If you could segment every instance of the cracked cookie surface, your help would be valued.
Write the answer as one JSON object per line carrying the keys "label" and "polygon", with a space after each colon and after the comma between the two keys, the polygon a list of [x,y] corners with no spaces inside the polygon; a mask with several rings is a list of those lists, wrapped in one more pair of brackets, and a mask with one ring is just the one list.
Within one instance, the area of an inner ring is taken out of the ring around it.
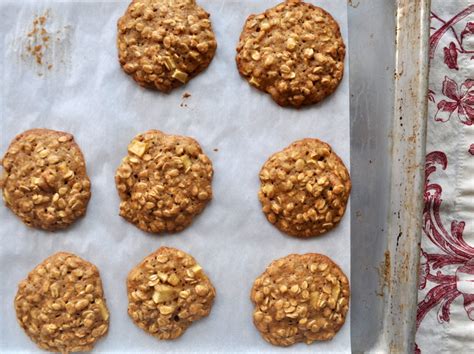
{"label": "cracked cookie surface", "polygon": [[49,257],[31,271],[26,279],[20,282],[14,302],[18,322],[32,340],[41,348],[49,351],[66,353],[91,350],[97,340],[104,336],[108,330],[109,320],[109,314],[105,300],[101,281],[98,269],[92,264],[71,253],[59,252]]}
{"label": "cracked cookie surface", "polygon": [[71,134],[64,132],[45,129],[32,129],[24,132],[15,137],[8,149],[2,161],[4,172],[1,184],[3,188],[3,198],[7,206],[26,224],[30,226],[51,231],[65,228],[84,215],[90,198],[90,183],[82,153]]}
{"label": "cracked cookie surface", "polygon": [[193,218],[203,210],[212,197],[212,190],[211,185],[213,173],[212,163],[195,140],[189,137],[165,134],[157,130],[150,130],[135,137],[128,146],[128,154],[123,160],[116,173],[115,179],[118,192],[121,199],[120,208],[120,215],[144,231],[155,233],[180,231],[192,223]]}
{"label": "cracked cookie surface", "polygon": [[215,296],[215,289],[201,267],[192,256],[182,251],[173,248],[161,247],[155,252],[146,257],[143,261],[131,270],[127,278],[128,304],[128,312],[134,323],[147,332],[160,339],[174,339],[182,335],[193,322],[209,315]]}
{"label": "cracked cookie surface", "polygon": [[340,329],[344,323],[348,309],[350,292],[348,279],[339,267],[329,258],[320,254],[311,253],[302,255],[292,254],[272,262],[263,273],[255,280],[251,293],[251,299],[255,306],[253,317],[254,323],[264,339],[271,344],[279,346],[289,346],[298,342],[304,342],[310,344],[315,341],[329,340],[333,338]]}
{"label": "cracked cookie surface", "polygon": [[134,0],[129,6],[125,13],[118,21],[118,36],[117,41],[120,63],[124,71],[131,76],[139,85],[165,92],[184,84],[208,67],[214,56],[217,46],[208,13],[193,0]]}
{"label": "cracked cookie surface", "polygon": [[320,235],[334,228],[340,221],[344,214],[351,189],[351,183],[349,174],[342,160],[334,153],[329,145],[317,139],[306,138],[293,143],[283,150],[274,154],[266,161],[259,174],[261,185],[258,195],[262,205],[262,209],[270,223],[274,224],[277,228],[291,236],[306,238]]}
{"label": "cracked cookie surface", "polygon": [[239,72],[248,80],[251,85],[262,91],[269,93],[273,99],[281,106],[292,106],[297,107],[317,103],[335,91],[343,76],[344,67],[345,47],[338,24],[329,13],[320,8],[299,0],[289,0],[267,10],[261,14],[249,16],[244,26],[237,48],[236,60]]}

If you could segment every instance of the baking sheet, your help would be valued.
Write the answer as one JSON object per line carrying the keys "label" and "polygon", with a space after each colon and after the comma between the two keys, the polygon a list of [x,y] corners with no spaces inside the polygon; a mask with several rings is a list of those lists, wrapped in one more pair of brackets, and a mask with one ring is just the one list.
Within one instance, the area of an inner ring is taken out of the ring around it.
{"label": "baking sheet", "polygon": [[[2,70],[0,105],[0,152],[3,156],[14,135],[31,128],[42,127],[72,132],[83,151],[92,183],[92,196],[86,216],[71,228],[52,234],[26,227],[4,206],[0,206],[0,295],[0,347],[3,352],[38,351],[16,323],[13,302],[18,282],[37,264],[58,250],[70,251],[96,264],[100,270],[111,316],[109,334],[95,346],[95,352],[151,351],[188,352],[244,351],[273,352],[285,351],[264,342],[252,323],[252,306],[249,295],[253,281],[273,259],[292,253],[320,252],[330,256],[350,277],[350,205],[339,226],[325,236],[309,240],[300,240],[284,235],[266,221],[257,197],[259,184],[258,173],[262,165],[271,154],[304,137],[317,137],[330,143],[349,169],[350,154],[348,65],[342,82],[336,93],[319,105],[300,110],[280,108],[267,96],[252,88],[238,74],[235,64],[235,49],[244,21],[249,14],[263,11],[279,1],[223,0],[200,0],[210,14],[218,44],[216,56],[208,69],[185,86],[166,95],[139,88],[119,67],[115,45],[117,20],[124,12],[128,2],[83,2],[21,1],[0,3],[0,66]],[[192,136],[197,139],[213,162],[215,173],[213,183],[214,199],[189,228],[178,234],[157,236],[144,233],[118,216],[119,199],[114,185],[114,173],[132,137],[148,129],[159,129],[165,132]],[[125,281],[128,271],[144,257],[162,245],[176,247],[192,254],[203,267],[216,287],[217,297],[210,316],[196,323],[177,341],[159,341],[136,327],[128,317]],[[24,51],[33,19],[49,11],[45,26],[53,38],[40,66]],[[309,346],[298,344],[291,347],[290,351],[350,352],[350,310],[345,324],[334,340]],[[347,27],[346,0],[322,0],[312,2],[330,11],[339,23],[347,46]],[[183,92],[191,93],[191,97],[183,99]]]}

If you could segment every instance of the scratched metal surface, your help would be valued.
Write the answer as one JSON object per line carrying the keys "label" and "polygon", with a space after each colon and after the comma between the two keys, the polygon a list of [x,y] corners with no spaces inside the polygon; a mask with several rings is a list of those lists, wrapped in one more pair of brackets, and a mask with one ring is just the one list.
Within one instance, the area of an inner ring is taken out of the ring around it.
{"label": "scratched metal surface", "polygon": [[352,197],[352,290],[351,319],[353,352],[411,353],[413,349],[417,298],[418,246],[421,230],[423,170],[425,151],[426,117],[426,99],[428,68],[427,57],[429,0],[349,0],[349,18],[351,113],[351,174],[354,186]]}

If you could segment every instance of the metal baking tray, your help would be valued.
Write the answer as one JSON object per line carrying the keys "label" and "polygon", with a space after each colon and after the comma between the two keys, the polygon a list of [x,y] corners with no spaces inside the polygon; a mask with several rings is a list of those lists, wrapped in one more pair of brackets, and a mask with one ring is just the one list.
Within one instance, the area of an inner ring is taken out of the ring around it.
{"label": "metal baking tray", "polygon": [[356,353],[369,352],[386,353],[413,352],[417,298],[418,248],[421,231],[423,168],[425,152],[426,114],[426,100],[428,69],[429,0],[348,0],[351,107],[351,177],[353,183],[351,221],[352,234],[351,247],[351,288],[352,294],[351,311],[352,351]]}
{"label": "metal baking tray", "polygon": [[352,204],[351,276],[352,290],[351,315],[352,352],[412,353],[414,348],[415,322],[417,298],[419,247],[421,225],[426,127],[426,102],[428,71],[429,0],[349,0],[349,37],[351,108],[351,175],[353,183]]}

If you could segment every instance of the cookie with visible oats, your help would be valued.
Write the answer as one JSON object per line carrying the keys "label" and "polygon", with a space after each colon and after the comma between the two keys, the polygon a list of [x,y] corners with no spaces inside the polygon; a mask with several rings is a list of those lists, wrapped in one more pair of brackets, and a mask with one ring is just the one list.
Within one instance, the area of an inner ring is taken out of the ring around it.
{"label": "cookie with visible oats", "polygon": [[115,175],[116,186],[121,199],[120,208],[120,215],[144,231],[155,233],[180,231],[192,223],[193,218],[203,210],[212,197],[212,190],[211,185],[213,173],[212,163],[202,150],[198,142],[189,137],[169,135],[157,130],[150,130],[135,137],[128,146],[128,155],[124,158]]}
{"label": "cookie with visible oats", "polygon": [[49,257],[31,271],[26,279],[20,282],[14,302],[18,322],[30,338],[41,348],[48,351],[65,353],[88,351],[92,349],[96,341],[107,333],[109,324],[109,315],[98,269],[92,264],[71,253],[59,252]]}
{"label": "cookie with visible oats", "polygon": [[338,24],[328,12],[311,4],[297,0],[289,0],[267,10],[261,14],[249,16],[244,26],[237,48],[236,60],[239,72],[248,80],[251,85],[262,91],[269,93],[279,105],[298,107],[317,103],[335,91],[343,76],[344,67],[345,47]]}
{"label": "cookie with visible oats", "polygon": [[260,172],[261,186],[258,195],[262,205],[262,209],[269,221],[282,231],[292,236],[306,238],[320,235],[334,228],[343,217],[351,188],[350,176],[342,160],[336,155],[328,144],[317,139],[306,138],[295,142],[283,150],[272,155],[266,162]]}
{"label": "cookie with visible oats", "polygon": [[165,92],[184,84],[208,67],[214,56],[217,46],[208,13],[193,0],[133,0],[123,16],[118,20],[118,37],[117,41],[120,63],[124,71],[131,76],[139,85]]}
{"label": "cookie with visible oats", "polygon": [[51,231],[65,228],[84,215],[90,198],[90,182],[82,152],[71,134],[64,132],[45,129],[35,129],[26,131],[15,138],[10,145],[2,161],[4,172],[0,185],[3,189],[3,198],[7,206],[26,224],[33,227]]}
{"label": "cookie with visible oats", "polygon": [[145,331],[160,339],[174,339],[182,335],[191,324],[209,315],[215,296],[215,289],[201,267],[191,255],[173,248],[162,247],[148,256],[144,260],[131,270],[127,279],[128,303],[128,312],[135,324]]}
{"label": "cookie with visible oats", "polygon": [[328,257],[320,254],[310,253],[305,255],[292,254],[272,262],[263,273],[255,280],[251,293],[251,299],[255,306],[253,317],[254,324],[267,342],[277,346],[289,346],[298,342],[304,342],[310,344],[315,341],[331,340],[344,324],[349,304],[350,289],[347,277],[339,267]]}

